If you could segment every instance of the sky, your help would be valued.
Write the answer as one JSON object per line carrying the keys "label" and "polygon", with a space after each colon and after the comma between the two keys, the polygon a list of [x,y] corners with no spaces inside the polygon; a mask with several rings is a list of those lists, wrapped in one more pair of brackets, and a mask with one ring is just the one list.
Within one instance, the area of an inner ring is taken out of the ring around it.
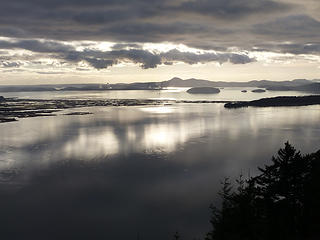
{"label": "sky", "polygon": [[142,0],[0,0],[0,84],[107,83],[128,82],[163,81],[174,77],[207,79],[217,81],[244,81],[265,79],[278,81],[301,78],[310,79],[320,79],[320,0],[314,0]]}

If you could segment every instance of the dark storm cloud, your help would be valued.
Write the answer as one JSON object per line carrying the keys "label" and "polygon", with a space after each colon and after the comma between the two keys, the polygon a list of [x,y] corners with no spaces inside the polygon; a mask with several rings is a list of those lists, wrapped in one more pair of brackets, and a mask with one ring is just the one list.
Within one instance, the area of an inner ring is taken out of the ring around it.
{"label": "dark storm cloud", "polygon": [[[90,1],[80,0],[31,0],[27,1],[19,0],[11,1],[5,0],[1,2],[0,15],[0,34],[4,36],[30,38],[39,38],[69,40],[88,40],[121,41],[128,42],[132,41],[141,42],[151,41],[155,42],[172,41],[178,43],[190,42],[189,38],[191,34],[197,35],[191,40],[192,45],[200,44],[203,40],[212,41],[221,38],[216,30],[223,29],[227,31],[234,31],[227,29],[223,22],[211,22],[216,19],[229,22],[244,19],[248,16],[256,16],[257,20],[265,15],[288,11],[292,8],[292,4],[286,4],[268,0],[206,0],[190,1],[173,0],[169,1],[159,0],[154,1],[140,0],[94,0]],[[206,39],[202,38],[207,33]]]}
{"label": "dark storm cloud", "polygon": [[270,12],[284,11],[290,9],[291,5],[286,4],[268,0],[213,0],[201,0],[195,1],[191,1],[183,2],[181,6],[180,6],[182,10],[197,14],[202,14],[215,17],[216,18],[221,18],[229,20],[234,19],[242,18],[254,14],[264,14]]}
{"label": "dark storm cloud", "polygon": [[[319,54],[320,22],[315,19],[315,15],[307,10],[317,2],[305,1],[305,7],[297,5],[298,1],[274,0],[135,0],[19,0],[13,1],[2,0],[0,10],[0,36],[9,37],[20,40],[9,41],[0,39],[0,49],[24,49],[69,63],[76,63],[83,61],[97,69],[103,69],[124,61],[132,62],[140,65],[144,69],[156,67],[161,64],[171,65],[175,62],[183,62],[189,64],[212,62],[242,64],[256,61],[245,54],[239,54],[238,52],[250,51],[254,48],[259,51],[263,50],[296,54]],[[169,42],[207,50],[214,50],[218,53],[204,53],[198,54],[174,50],[167,52],[155,52],[143,50],[142,44],[147,42],[158,43]],[[93,50],[89,48],[83,51],[79,51],[71,44],[67,43],[72,40],[80,41],[85,40],[120,42],[109,51]],[[11,56],[11,62],[20,60]]]}
{"label": "dark storm cloud", "polygon": [[295,15],[289,16],[283,18],[279,18],[273,21],[261,24],[258,24],[253,27],[253,32],[260,35],[264,35],[266,38],[275,39],[280,39],[289,40],[290,38],[293,40],[298,40],[309,39],[309,41],[312,39],[319,39],[320,35],[320,22],[308,16],[304,15]]}
{"label": "dark storm cloud", "polygon": [[72,19],[76,22],[80,24],[92,25],[97,24],[101,24],[115,22],[119,21],[123,19],[128,19],[134,17],[134,15],[129,15],[131,14],[127,12],[129,11],[112,10],[110,11],[85,11],[74,15]]}
{"label": "dark storm cloud", "polygon": [[97,69],[102,69],[112,65],[120,61],[128,61],[139,64],[143,69],[153,68],[157,67],[157,65],[161,64],[161,59],[159,55],[150,52],[145,50],[137,49],[131,49],[129,50],[122,50],[100,51],[95,50],[75,51],[69,52],[61,56],[63,58],[69,61],[78,62],[83,60],[88,62],[89,64]]}
{"label": "dark storm cloud", "polygon": [[148,42],[156,42],[170,41],[178,43],[184,39],[191,39],[194,33],[197,37],[203,33],[209,31],[208,26],[201,25],[196,23],[192,23],[178,22],[175,21],[167,23],[144,23],[130,22],[128,23],[124,22],[112,25],[108,27],[101,29],[101,34],[110,33],[114,41],[121,40],[119,41],[134,42],[141,42],[139,43]]}
{"label": "dark storm cloud", "polygon": [[156,66],[160,64],[161,64],[161,57],[148,51],[136,49],[132,49],[128,50],[124,50],[112,51],[106,54],[113,57],[118,58],[128,59],[134,62],[135,63],[141,63],[141,67],[145,69],[158,67]]}
{"label": "dark storm cloud", "polygon": [[16,48],[23,49],[35,52],[49,53],[54,52],[63,52],[70,51],[74,50],[74,47],[66,44],[61,43],[54,41],[49,41],[29,40],[9,41],[4,40],[0,40],[0,49],[14,49]]}
{"label": "dark storm cloud", "polygon": [[281,53],[289,53],[297,55],[304,54],[309,54],[320,55],[320,22],[315,19],[305,15],[293,15],[282,18],[280,18],[261,24],[254,25],[252,29],[253,32],[260,37],[262,36],[265,41],[264,43],[256,44],[253,50],[258,51],[269,51]]}
{"label": "dark storm cloud", "polygon": [[108,68],[110,66],[111,66],[116,62],[112,60],[99,59],[91,58],[84,58],[84,60],[85,60],[93,67],[97,69],[101,69]]}

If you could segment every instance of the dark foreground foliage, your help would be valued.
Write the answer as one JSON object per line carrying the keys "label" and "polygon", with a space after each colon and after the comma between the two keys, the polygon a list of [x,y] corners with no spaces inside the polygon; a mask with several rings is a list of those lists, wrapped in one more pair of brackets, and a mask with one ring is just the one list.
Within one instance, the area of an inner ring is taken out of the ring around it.
{"label": "dark foreground foliage", "polygon": [[262,174],[245,180],[241,175],[237,181],[236,189],[233,188],[228,178],[224,179],[222,190],[219,192],[222,199],[222,207],[218,208],[211,206],[212,214],[211,218],[212,230],[207,235],[206,240],[236,240],[234,239],[245,240],[283,240],[320,239],[320,151],[312,154],[303,155],[287,142],[284,148],[279,150],[277,156],[272,158],[272,164],[259,169]]}

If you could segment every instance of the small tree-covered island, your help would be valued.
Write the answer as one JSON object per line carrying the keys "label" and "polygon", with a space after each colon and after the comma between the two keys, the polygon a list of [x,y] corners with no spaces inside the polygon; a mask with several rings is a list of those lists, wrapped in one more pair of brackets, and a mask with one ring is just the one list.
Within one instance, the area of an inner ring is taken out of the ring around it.
{"label": "small tree-covered island", "polygon": [[191,94],[215,94],[220,93],[220,90],[218,88],[208,87],[194,87],[187,90],[187,92]]}

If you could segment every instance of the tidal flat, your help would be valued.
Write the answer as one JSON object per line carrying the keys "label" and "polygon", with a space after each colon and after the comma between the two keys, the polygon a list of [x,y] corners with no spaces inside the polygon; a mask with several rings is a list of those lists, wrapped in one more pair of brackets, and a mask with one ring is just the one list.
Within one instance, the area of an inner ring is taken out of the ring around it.
{"label": "tidal flat", "polygon": [[[176,103],[227,103],[230,101],[190,101],[164,100],[142,99],[112,99],[100,100],[94,99],[90,100],[60,99],[52,100],[54,99],[28,99],[8,98],[4,98],[0,103],[0,123],[16,121],[20,118],[38,117],[45,116],[56,116],[57,112],[66,109],[76,108],[91,107],[123,106],[127,106],[168,105]],[[68,115],[83,115],[90,114],[90,112],[80,112],[79,111],[66,114]]]}
{"label": "tidal flat", "polygon": [[[8,98],[0,102],[0,123],[14,121],[16,121],[20,118],[24,118],[46,116],[55,116],[57,112],[65,109],[86,107],[103,106],[132,106],[155,105],[163,104],[167,103],[163,101],[149,100],[143,100],[127,99],[123,100],[119,99],[95,100],[57,100],[35,99],[24,99]],[[77,112],[73,113],[69,113],[68,115],[82,115],[86,113],[82,112]]]}

